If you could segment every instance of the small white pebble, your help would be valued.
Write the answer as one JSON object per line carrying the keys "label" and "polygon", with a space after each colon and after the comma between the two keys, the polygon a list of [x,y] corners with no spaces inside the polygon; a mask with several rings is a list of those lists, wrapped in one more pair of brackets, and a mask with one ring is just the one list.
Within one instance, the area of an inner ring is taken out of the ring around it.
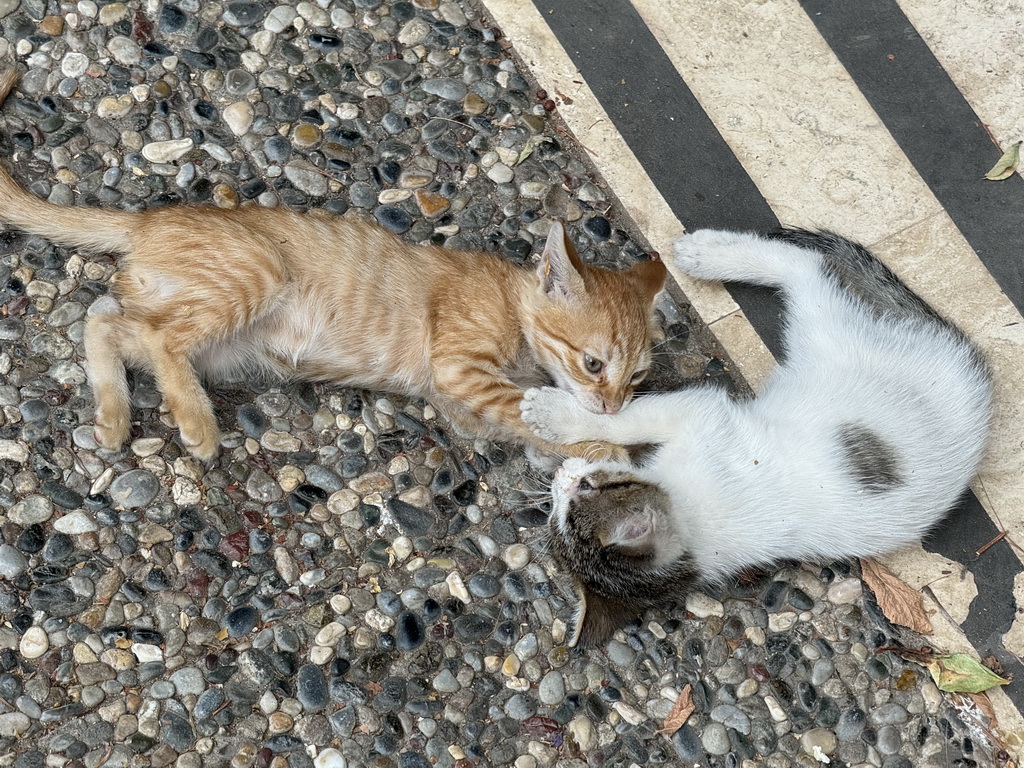
{"label": "small white pebble", "polygon": [[446,582],[452,595],[464,603],[468,604],[471,600],[470,595],[459,573],[452,571],[446,578]]}
{"label": "small white pebble", "polygon": [[525,544],[518,543],[510,546],[506,549],[503,558],[507,566],[514,571],[522,568],[527,565],[530,559],[530,550]]}
{"label": "small white pebble", "polygon": [[402,562],[409,557],[413,550],[412,541],[406,536],[398,536],[392,543],[391,547],[398,562]]}
{"label": "small white pebble", "polygon": [[347,634],[347,628],[343,625],[336,622],[331,622],[324,626],[317,634],[314,639],[314,646],[331,647]]}
{"label": "small white pebble", "polygon": [[49,648],[49,640],[43,628],[39,626],[32,626],[25,632],[20,641],[19,646],[19,650],[22,656],[27,659],[34,659],[43,656]]}

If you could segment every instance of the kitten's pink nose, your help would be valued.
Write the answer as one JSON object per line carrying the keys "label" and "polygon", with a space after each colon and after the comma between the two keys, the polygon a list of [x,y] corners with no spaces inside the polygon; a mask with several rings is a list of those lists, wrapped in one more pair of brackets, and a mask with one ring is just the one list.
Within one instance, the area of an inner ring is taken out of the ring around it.
{"label": "kitten's pink nose", "polygon": [[609,414],[615,414],[620,410],[621,406],[617,404],[606,401],[604,403],[604,413]]}

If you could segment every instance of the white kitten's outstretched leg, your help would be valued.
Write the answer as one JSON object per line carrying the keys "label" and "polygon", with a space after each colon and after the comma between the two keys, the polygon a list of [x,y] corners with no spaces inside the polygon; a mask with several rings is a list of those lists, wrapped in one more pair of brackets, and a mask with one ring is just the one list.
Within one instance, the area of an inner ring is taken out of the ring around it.
{"label": "white kitten's outstretched leg", "polygon": [[762,238],[752,234],[706,229],[682,236],[675,243],[675,260],[680,269],[693,277],[717,281],[735,281],[775,287],[783,287],[818,271],[819,258],[811,252],[788,243]]}
{"label": "white kitten's outstretched leg", "polygon": [[595,414],[587,410],[569,393],[554,387],[527,389],[520,405],[522,419],[540,438],[559,443],[572,443],[597,440],[623,445],[656,444],[664,442],[680,432],[680,423],[689,418],[700,418],[695,400],[705,396],[702,390],[684,391],[646,396],[633,401],[623,410],[615,414]]}

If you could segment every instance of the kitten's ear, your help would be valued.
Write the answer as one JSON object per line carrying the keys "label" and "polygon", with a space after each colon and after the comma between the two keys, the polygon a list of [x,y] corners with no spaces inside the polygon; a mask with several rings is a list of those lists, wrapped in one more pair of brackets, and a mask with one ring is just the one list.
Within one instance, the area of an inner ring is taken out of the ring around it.
{"label": "kitten's ear", "polygon": [[561,221],[554,220],[549,231],[538,269],[538,275],[543,293],[551,298],[578,301],[585,295],[585,285],[582,275],[583,265],[566,233]]}
{"label": "kitten's ear", "polygon": [[598,537],[603,547],[616,546],[629,550],[638,555],[646,551],[652,550],[654,546],[656,511],[650,506],[645,504],[642,508],[637,509],[631,508],[626,510],[624,515],[612,521],[606,529],[599,531]]}
{"label": "kitten's ear", "polygon": [[583,586],[579,586],[580,602],[577,611],[574,633],[569,642],[570,647],[580,646],[585,649],[601,647],[607,644],[617,630],[631,621],[638,615],[639,611],[623,602],[606,598]]}
{"label": "kitten's ear", "polygon": [[667,276],[667,270],[664,263],[659,260],[639,262],[629,269],[627,274],[644,297],[653,302],[654,298],[663,287]]}

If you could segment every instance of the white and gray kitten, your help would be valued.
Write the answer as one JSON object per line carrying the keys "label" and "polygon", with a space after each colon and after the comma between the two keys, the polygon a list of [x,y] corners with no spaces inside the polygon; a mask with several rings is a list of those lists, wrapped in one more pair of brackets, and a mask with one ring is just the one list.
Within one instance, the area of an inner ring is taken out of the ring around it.
{"label": "white and gray kitten", "polygon": [[551,548],[558,565],[578,580],[582,597],[573,644],[598,645],[647,607],[681,596],[694,584],[720,582],[743,569],[787,559],[821,560],[878,555],[914,542],[945,515],[968,485],[983,455],[989,424],[992,383],[983,357],[960,331],[939,317],[864,248],[834,234],[785,229],[766,237],[704,229],[681,238],[675,248],[679,267],[697,278],[746,282],[781,289],[787,310],[784,338],[786,357],[754,400],[734,401],[721,387],[701,386],[643,397],[618,414],[600,415],[586,411],[565,392],[549,388],[528,390],[521,406],[523,417],[539,436],[560,444],[599,439],[624,445],[648,443],[658,446],[640,466],[569,459],[554,477]]}

